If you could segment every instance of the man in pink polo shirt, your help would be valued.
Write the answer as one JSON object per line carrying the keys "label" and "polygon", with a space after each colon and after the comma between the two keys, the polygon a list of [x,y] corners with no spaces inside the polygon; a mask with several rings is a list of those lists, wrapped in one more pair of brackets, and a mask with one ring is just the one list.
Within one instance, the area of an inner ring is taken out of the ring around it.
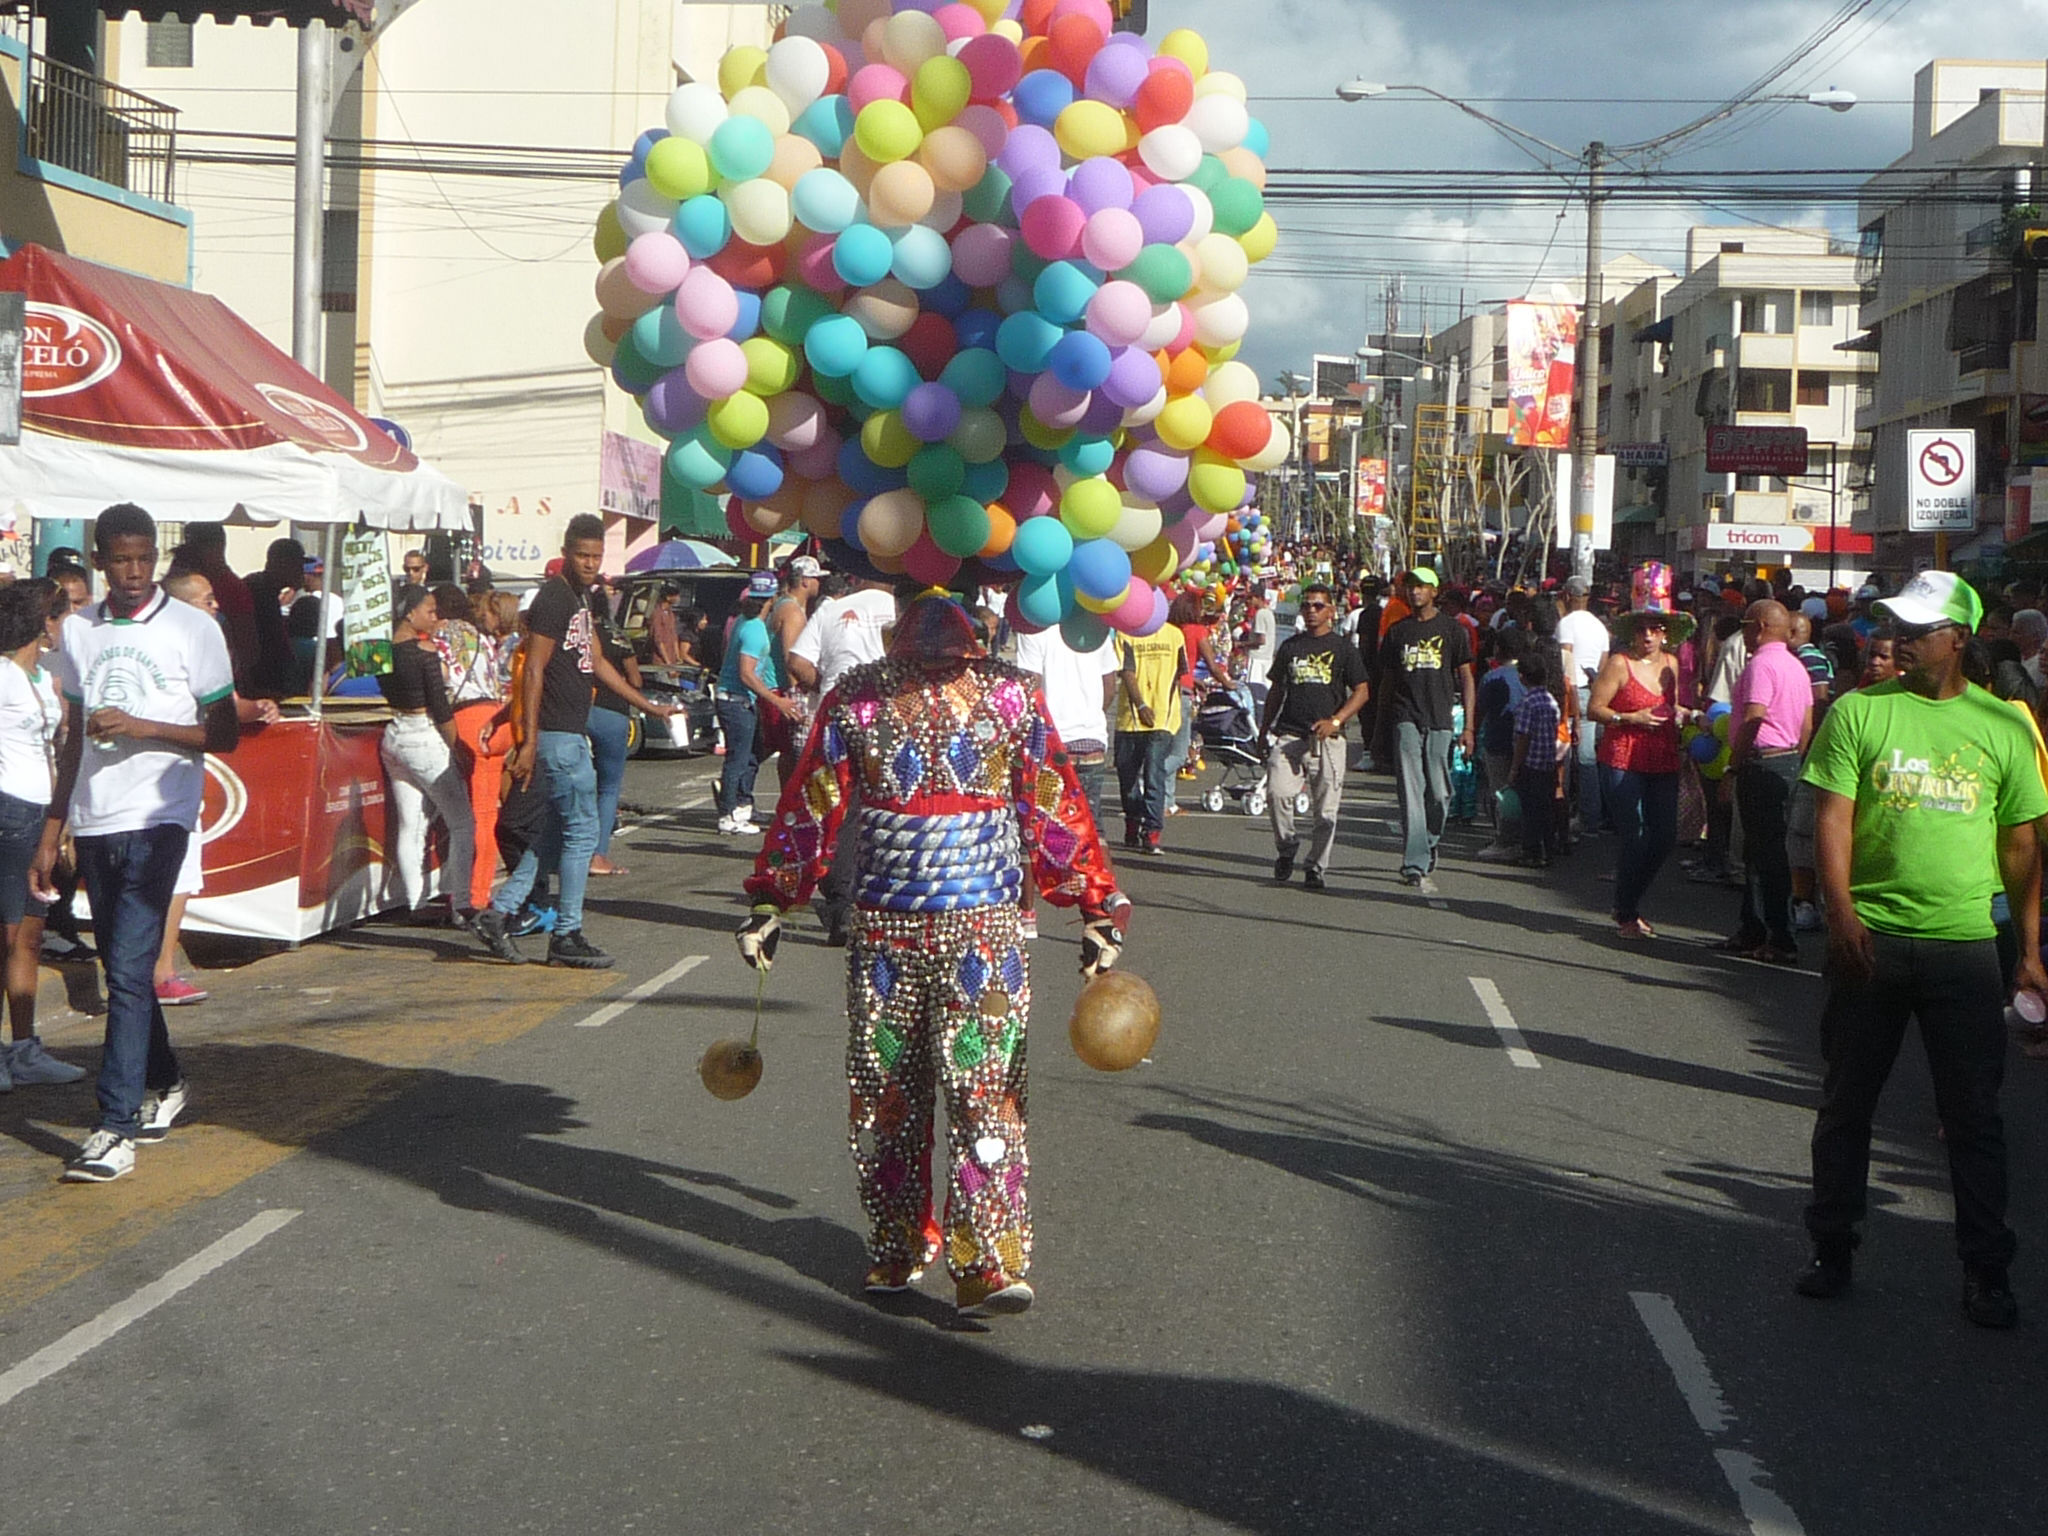
{"label": "man in pink polo shirt", "polygon": [[1782,603],[1765,598],[1746,609],[1743,633],[1750,655],[1731,695],[1730,765],[1721,792],[1733,793],[1742,824],[1747,875],[1738,932],[1716,948],[1777,964],[1796,965],[1799,959],[1791,913],[1792,884],[1786,844],[1789,803],[1813,729],[1813,687],[1805,666],[1790,649],[1791,615]]}

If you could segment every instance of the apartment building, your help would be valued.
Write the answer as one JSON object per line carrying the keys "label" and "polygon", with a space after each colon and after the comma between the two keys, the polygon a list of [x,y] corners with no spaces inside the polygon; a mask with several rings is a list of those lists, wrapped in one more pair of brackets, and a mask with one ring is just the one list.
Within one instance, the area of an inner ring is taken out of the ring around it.
{"label": "apartment building", "polygon": [[[1880,568],[1904,572],[1933,558],[1934,537],[1906,529],[1906,434],[1914,428],[1966,428],[1977,433],[1978,531],[1950,536],[1949,558],[1956,563],[1998,551],[2007,537],[2025,534],[2035,465],[2048,464],[2048,372],[2036,343],[2040,272],[2018,262],[2018,236],[2041,197],[2040,176],[2048,69],[2042,62],[1936,59],[1915,75],[1912,147],[1864,185],[1859,207],[1861,344],[1880,362],[1874,390],[1858,411],[1858,427],[1869,436],[1873,463],[1867,508]],[[2015,512],[2008,527],[2008,490]]]}
{"label": "apartment building", "polygon": [[[1663,521],[1671,557],[1685,571],[1704,572],[1732,566],[1791,567],[1795,579],[1811,584],[1859,572],[1868,555],[1852,532],[1849,487],[1868,469],[1869,444],[1857,435],[1857,412],[1870,398],[1879,359],[1871,352],[1842,349],[1856,335],[1857,258],[1822,231],[1745,226],[1697,226],[1688,233],[1686,275],[1662,296],[1663,335],[1668,335],[1662,428],[1668,452]],[[1802,477],[1714,474],[1707,469],[1707,429],[1717,425],[1802,428],[1808,439],[1808,473]]]}

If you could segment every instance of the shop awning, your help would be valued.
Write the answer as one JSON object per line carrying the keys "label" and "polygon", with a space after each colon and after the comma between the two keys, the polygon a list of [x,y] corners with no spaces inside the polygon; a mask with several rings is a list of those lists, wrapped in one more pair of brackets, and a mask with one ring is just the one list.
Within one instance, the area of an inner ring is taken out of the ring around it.
{"label": "shop awning", "polygon": [[356,523],[392,530],[469,527],[467,491],[415,457],[216,299],[28,245],[0,265],[0,291],[22,291],[28,302],[23,358],[23,434],[20,446],[0,449],[0,508],[43,518],[91,518],[110,503],[133,500],[166,522],[221,521],[239,510],[257,522]]}
{"label": "shop awning", "polygon": [[111,20],[134,14],[150,22],[172,17],[191,22],[207,17],[227,24],[244,18],[262,26],[279,19],[296,28],[316,19],[337,27],[353,22],[368,30],[372,25],[374,0],[240,0],[114,0],[101,0],[99,10]]}
{"label": "shop awning", "polygon": [[1614,526],[1633,525],[1654,525],[1661,514],[1659,508],[1653,504],[1638,504],[1621,509],[1614,514],[1613,520]]}
{"label": "shop awning", "polygon": [[1671,343],[1674,338],[1674,328],[1675,316],[1666,316],[1634,331],[1634,340],[1639,343]]}

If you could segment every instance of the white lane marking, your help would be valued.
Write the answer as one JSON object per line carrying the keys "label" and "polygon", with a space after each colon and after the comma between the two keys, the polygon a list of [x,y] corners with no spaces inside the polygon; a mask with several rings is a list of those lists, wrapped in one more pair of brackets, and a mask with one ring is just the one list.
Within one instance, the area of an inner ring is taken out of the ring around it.
{"label": "white lane marking", "polygon": [[[1670,1297],[1658,1293],[1630,1292],[1631,1301],[1671,1373],[1696,1422],[1711,1442],[1730,1438],[1736,1424],[1720,1386]],[[1770,1474],[1760,1459],[1740,1447],[1722,1444],[1713,1446],[1713,1454],[1733,1492],[1753,1536],[1804,1536],[1804,1529],[1795,1512],[1769,1484]]]}
{"label": "white lane marking", "polygon": [[697,955],[684,959],[664,972],[634,988],[619,999],[599,1009],[586,1018],[578,1021],[575,1028],[599,1028],[611,1022],[705,962],[709,956]]}
{"label": "white lane marking", "polygon": [[1528,1047],[1496,984],[1489,978],[1469,977],[1469,982],[1487,1014],[1489,1021],[1501,1038],[1511,1063],[1517,1068],[1540,1069],[1542,1064],[1539,1059]]}
{"label": "white lane marking", "polygon": [[1449,903],[1441,899],[1429,899],[1427,903],[1432,909],[1446,911],[1450,910]]}
{"label": "white lane marking", "polygon": [[164,1276],[79,1326],[0,1375],[0,1407],[97,1348],[303,1214],[296,1209],[276,1209],[263,1212],[167,1272]]}
{"label": "white lane marking", "polygon": [[681,798],[670,811],[657,813],[618,827],[613,832],[614,839],[631,836],[640,831],[679,825],[678,818],[684,813],[703,809],[714,804],[715,794],[711,789]]}

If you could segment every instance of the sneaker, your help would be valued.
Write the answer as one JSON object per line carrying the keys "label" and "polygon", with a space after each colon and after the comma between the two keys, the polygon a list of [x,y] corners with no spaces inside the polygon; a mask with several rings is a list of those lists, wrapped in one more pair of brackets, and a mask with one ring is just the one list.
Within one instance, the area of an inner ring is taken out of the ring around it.
{"label": "sneaker", "polygon": [[1473,857],[1478,862],[1492,864],[1510,864],[1518,862],[1522,856],[1519,848],[1513,845],[1490,845],[1476,853]]}
{"label": "sneaker", "polygon": [[524,964],[526,959],[509,932],[507,915],[496,908],[488,908],[478,914],[472,930],[488,952],[500,960],[510,964]]}
{"label": "sneaker", "polygon": [[1798,1295],[1812,1299],[1828,1300],[1835,1298],[1850,1290],[1852,1282],[1852,1260],[1850,1252],[1831,1248],[1818,1248],[1807,1267],[1796,1277],[1793,1288]]}
{"label": "sneaker", "polygon": [[900,1262],[896,1263],[875,1265],[868,1270],[862,1287],[867,1294],[899,1294],[913,1289],[924,1273],[923,1266]]}
{"label": "sneaker", "polygon": [[1319,870],[1312,867],[1306,871],[1304,879],[1304,889],[1313,892],[1320,892],[1327,889],[1325,878]]}
{"label": "sneaker", "polygon": [[88,962],[97,958],[96,951],[81,940],[46,930],[41,941],[41,955],[44,959],[60,963]]}
{"label": "sneaker", "polygon": [[139,1127],[135,1140],[142,1143],[157,1143],[166,1139],[176,1119],[189,1105],[189,1090],[182,1079],[166,1090],[146,1093],[138,1112]]}
{"label": "sneaker", "polygon": [[1022,912],[1019,919],[1020,936],[1025,942],[1036,941],[1039,936],[1039,924],[1035,911]]}
{"label": "sneaker", "polygon": [[728,834],[739,837],[763,835],[764,829],[749,818],[743,818],[736,816]]}
{"label": "sneaker", "polygon": [[547,961],[549,965],[588,970],[610,969],[615,963],[613,958],[590,943],[580,929],[556,933],[550,941]]}
{"label": "sneaker", "polygon": [[1405,868],[1400,871],[1400,878],[1403,884],[1413,887],[1421,886],[1424,878],[1423,872],[1415,869]]}
{"label": "sneaker", "polygon": [[[555,908],[536,908],[529,905],[514,917],[506,920],[505,931],[513,937],[525,937],[537,932],[553,932],[557,916]],[[472,920],[470,926],[472,932],[477,932],[477,920],[483,915],[479,912]]]}
{"label": "sneaker", "polygon": [[1824,927],[1823,920],[1817,903],[1802,900],[1793,902],[1792,914],[1794,931],[1799,932],[1818,932]]}
{"label": "sneaker", "polygon": [[746,829],[754,824],[755,811],[751,804],[737,806],[732,814],[732,818],[739,828]]}
{"label": "sneaker", "polygon": [[155,997],[161,1006],[178,1006],[196,1004],[207,1000],[210,994],[183,977],[174,973],[169,979],[155,986]]}
{"label": "sneaker", "polygon": [[135,1165],[135,1142],[110,1130],[100,1129],[90,1135],[73,1158],[66,1163],[62,1179],[69,1182],[110,1182],[132,1172]]}
{"label": "sneaker", "polygon": [[38,1037],[31,1036],[15,1043],[6,1054],[4,1062],[0,1062],[0,1078],[11,1078],[12,1083],[25,1086],[67,1084],[82,1079],[86,1074],[84,1068],[59,1060],[49,1054]]}
{"label": "sneaker", "polygon": [[1161,845],[1161,834],[1157,832],[1148,832],[1143,835],[1139,850],[1142,855],[1156,857],[1163,855],[1163,849]]}
{"label": "sneaker", "polygon": [[731,815],[721,814],[717,820],[716,830],[722,835],[732,835],[736,833],[738,826],[737,822]]}
{"label": "sneaker", "polygon": [[1277,854],[1273,866],[1273,877],[1275,881],[1285,882],[1290,879],[1295,866],[1296,850],[1288,849]]}
{"label": "sneaker", "polygon": [[996,1273],[963,1276],[956,1284],[956,1312],[962,1317],[980,1317],[1017,1314],[1028,1310],[1035,1298],[1032,1288],[1023,1280]]}
{"label": "sneaker", "polygon": [[1973,1267],[1966,1269],[1962,1306],[1965,1315],[1971,1323],[1982,1328],[2003,1330],[2015,1327],[2019,1320],[2016,1300],[2009,1286],[2006,1270],[2002,1267]]}

